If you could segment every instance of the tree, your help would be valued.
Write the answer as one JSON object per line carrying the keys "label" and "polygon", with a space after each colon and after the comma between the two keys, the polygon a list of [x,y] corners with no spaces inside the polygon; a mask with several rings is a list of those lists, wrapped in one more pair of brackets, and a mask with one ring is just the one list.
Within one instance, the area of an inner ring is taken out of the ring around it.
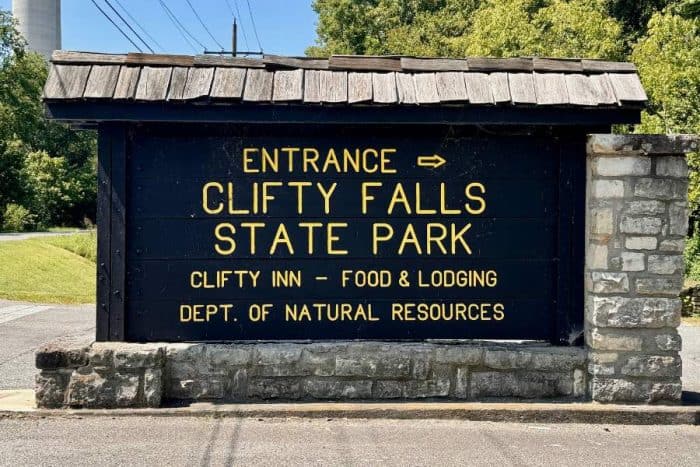
{"label": "tree", "polygon": [[424,53],[450,55],[450,42],[464,35],[469,27],[471,14],[478,8],[483,0],[314,0],[312,6],[319,16],[317,30],[317,45],[306,50],[308,54],[314,56],[326,56],[332,54],[387,54],[404,52],[414,54],[420,51]]}
{"label": "tree", "polygon": [[654,13],[659,12],[674,2],[674,0],[607,0],[607,10],[610,15],[618,20],[623,26],[625,35],[632,41],[646,33],[648,23]]}
{"label": "tree", "polygon": [[12,55],[19,56],[23,54],[26,43],[16,28],[16,23],[11,14],[7,11],[0,9],[0,61],[3,61]]}
{"label": "tree", "polygon": [[47,65],[42,56],[24,51],[25,42],[17,31],[12,16],[7,12],[0,9],[0,183],[0,216],[4,213],[6,204],[18,204],[33,211],[40,223],[76,224],[86,216],[94,218],[96,191],[95,175],[96,141],[94,132],[77,132],[65,125],[49,121],[45,117],[41,99],[42,89],[47,76]]}
{"label": "tree", "polygon": [[533,55],[555,57],[582,57],[616,59],[623,58],[622,26],[614,19],[607,16],[598,1],[590,0],[551,0],[547,1],[535,0],[488,0],[475,12],[471,29],[464,39],[465,45],[463,55],[492,56],[500,57]]}
{"label": "tree", "polygon": [[497,56],[532,55],[561,56],[579,56],[618,59],[624,51],[621,37],[622,27],[615,19],[606,15],[603,0],[417,0],[410,1],[392,0],[316,0],[313,5],[319,16],[317,46],[307,49],[308,54],[319,56],[334,54],[398,54],[452,56],[478,55]]}

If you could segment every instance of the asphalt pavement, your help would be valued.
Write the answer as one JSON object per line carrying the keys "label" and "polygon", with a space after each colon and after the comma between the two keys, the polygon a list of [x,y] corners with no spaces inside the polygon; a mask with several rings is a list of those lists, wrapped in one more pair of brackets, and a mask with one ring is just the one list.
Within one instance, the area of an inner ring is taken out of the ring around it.
{"label": "asphalt pavement", "polygon": [[166,418],[91,418],[16,420],[0,420],[0,465],[339,465],[358,466],[384,464],[393,465],[653,465],[696,466],[700,457],[700,428],[689,426],[551,425],[433,420],[357,420]]}
{"label": "asphalt pavement", "polygon": [[95,314],[94,305],[70,306],[30,304],[4,301],[0,300],[0,389],[14,389],[33,388],[36,371],[34,364],[34,353],[41,345],[61,337],[79,337],[85,335],[95,336]]}

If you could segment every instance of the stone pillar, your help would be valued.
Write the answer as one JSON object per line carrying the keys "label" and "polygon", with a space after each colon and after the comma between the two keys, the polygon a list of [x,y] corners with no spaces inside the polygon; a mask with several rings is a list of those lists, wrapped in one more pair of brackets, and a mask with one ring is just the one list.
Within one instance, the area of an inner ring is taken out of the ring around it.
{"label": "stone pillar", "polygon": [[688,136],[638,135],[592,135],[588,143],[587,229],[586,261],[586,342],[589,352],[589,389],[592,400],[600,402],[634,403],[679,402],[681,395],[681,340],[677,331],[681,315],[680,293],[683,280],[683,253],[688,224],[687,205],[688,171],[685,154],[698,149],[698,140]]}

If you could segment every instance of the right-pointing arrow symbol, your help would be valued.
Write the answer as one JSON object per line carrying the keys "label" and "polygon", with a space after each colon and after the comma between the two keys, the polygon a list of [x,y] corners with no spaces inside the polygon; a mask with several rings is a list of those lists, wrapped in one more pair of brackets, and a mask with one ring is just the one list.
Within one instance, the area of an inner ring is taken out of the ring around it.
{"label": "right-pointing arrow symbol", "polygon": [[438,154],[434,154],[431,156],[418,156],[417,161],[417,165],[421,167],[425,167],[434,169],[440,167],[446,163],[446,160]]}

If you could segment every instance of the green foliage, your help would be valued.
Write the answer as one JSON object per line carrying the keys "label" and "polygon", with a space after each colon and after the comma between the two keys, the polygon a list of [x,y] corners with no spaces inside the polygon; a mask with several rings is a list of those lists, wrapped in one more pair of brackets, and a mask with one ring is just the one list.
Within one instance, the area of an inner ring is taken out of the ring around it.
{"label": "green foliage", "polygon": [[555,56],[580,56],[602,58],[620,58],[623,51],[622,26],[613,18],[606,15],[602,0],[316,0],[312,5],[319,15],[317,46],[308,49],[306,53],[316,56],[335,54],[398,54],[452,56],[476,55],[493,56],[538,55]]}
{"label": "green foliage", "polygon": [[686,272],[685,270],[686,277],[693,280],[700,281],[700,235],[696,235],[700,226],[696,224],[694,227],[696,234],[687,239],[686,246],[684,253]]}
{"label": "green foliage", "polygon": [[15,22],[10,12],[0,9],[0,61],[3,61],[11,55],[20,56],[24,53],[24,48],[26,43],[17,30]]}
{"label": "green foliage", "polygon": [[623,26],[625,34],[631,39],[635,39],[642,35],[646,32],[648,21],[655,12],[659,12],[674,2],[674,0],[607,0],[607,10],[610,15],[618,20]]}
{"label": "green foliage", "polygon": [[534,0],[489,0],[473,14],[471,31],[464,38],[466,45],[463,55],[490,56],[502,57],[509,56],[589,57],[594,58],[621,59],[623,54],[622,27],[616,20],[607,16],[597,1],[587,0],[552,0],[548,1]]}
{"label": "green foliage", "polygon": [[3,216],[3,230],[11,232],[23,232],[32,229],[36,223],[36,217],[26,208],[20,205],[10,203],[6,207]]}
{"label": "green foliage", "polygon": [[10,14],[0,9],[0,215],[9,202],[26,206],[37,218],[37,222],[42,225],[61,224],[79,225],[85,216],[94,219],[96,192],[95,172],[96,166],[96,139],[94,132],[77,132],[64,125],[49,121],[45,118],[41,97],[43,85],[47,76],[47,64],[39,54],[24,52],[24,42],[17,30]]}

